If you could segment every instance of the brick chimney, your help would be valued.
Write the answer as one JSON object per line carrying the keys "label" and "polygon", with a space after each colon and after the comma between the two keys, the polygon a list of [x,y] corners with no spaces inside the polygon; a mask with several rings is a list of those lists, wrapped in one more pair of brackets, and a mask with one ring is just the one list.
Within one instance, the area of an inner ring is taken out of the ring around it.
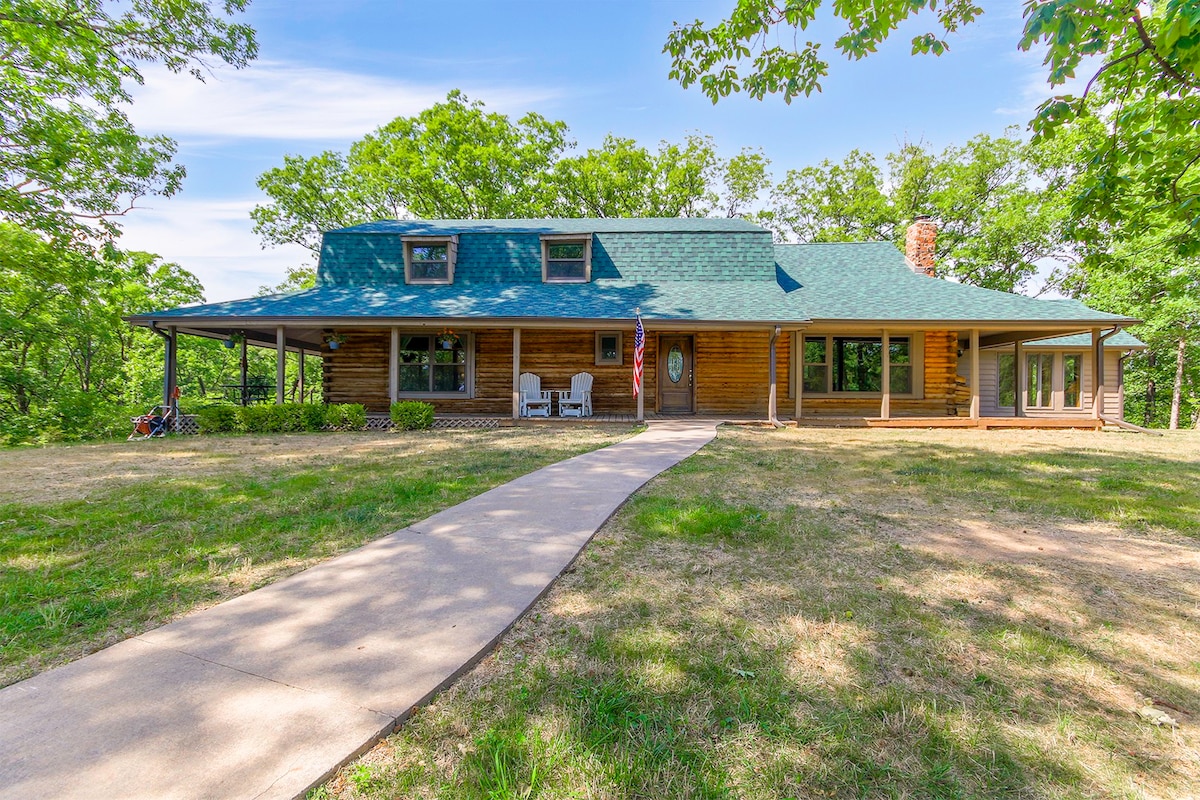
{"label": "brick chimney", "polygon": [[918,215],[906,231],[905,252],[906,260],[915,273],[937,278],[935,258],[935,249],[937,225],[928,215]]}

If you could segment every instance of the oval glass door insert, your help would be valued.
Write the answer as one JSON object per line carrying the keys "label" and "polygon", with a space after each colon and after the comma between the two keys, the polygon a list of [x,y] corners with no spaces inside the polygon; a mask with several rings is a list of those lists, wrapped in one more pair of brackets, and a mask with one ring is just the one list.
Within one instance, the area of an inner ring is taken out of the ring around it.
{"label": "oval glass door insert", "polygon": [[684,362],[682,351],[679,345],[673,345],[668,354],[667,364],[668,376],[671,382],[677,383],[681,380],[683,372]]}

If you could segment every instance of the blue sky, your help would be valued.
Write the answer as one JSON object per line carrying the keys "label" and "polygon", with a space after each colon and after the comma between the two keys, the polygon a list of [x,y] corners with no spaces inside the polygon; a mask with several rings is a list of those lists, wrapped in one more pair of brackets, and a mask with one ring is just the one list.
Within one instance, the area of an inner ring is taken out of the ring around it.
{"label": "blue sky", "polygon": [[349,143],[397,116],[415,114],[456,88],[515,119],[530,110],[567,123],[580,150],[599,144],[608,132],[652,146],[661,140],[679,141],[691,131],[711,135],[724,156],[748,146],[761,148],[771,160],[773,175],[842,156],[855,147],[882,155],[906,139],[922,139],[938,148],[1025,123],[1047,91],[1038,54],[1019,53],[1020,3],[987,1],[982,21],[953,36],[950,53],[938,58],[909,56],[908,40],[928,26],[912,21],[878,54],[859,62],[846,62],[828,45],[832,66],[822,94],[787,105],[777,98],[755,101],[737,95],[714,105],[694,88],[685,90],[668,78],[669,60],[661,51],[673,21],[716,20],[727,14],[733,0],[523,0],[515,2],[363,0],[255,0],[245,19],[258,30],[260,56],[247,70],[216,69],[206,83],[152,69],[129,114],[142,134],[163,133],[175,138],[189,179],[175,198],[145,198],[125,221],[124,248],[154,251],[199,275],[210,301],[246,297],[262,285],[280,282],[287,267],[309,263],[301,248],[262,249],[247,214],[262,198],[254,183],[258,175],[290,154],[311,155],[327,149],[345,150]]}

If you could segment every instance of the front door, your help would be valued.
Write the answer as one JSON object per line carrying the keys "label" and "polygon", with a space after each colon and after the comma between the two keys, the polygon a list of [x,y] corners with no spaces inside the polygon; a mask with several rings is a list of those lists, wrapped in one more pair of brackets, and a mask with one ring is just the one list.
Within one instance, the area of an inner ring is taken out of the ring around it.
{"label": "front door", "polygon": [[660,388],[660,411],[664,413],[689,413],[693,411],[693,338],[689,335],[661,335],[659,343],[658,357],[659,373],[658,384]]}

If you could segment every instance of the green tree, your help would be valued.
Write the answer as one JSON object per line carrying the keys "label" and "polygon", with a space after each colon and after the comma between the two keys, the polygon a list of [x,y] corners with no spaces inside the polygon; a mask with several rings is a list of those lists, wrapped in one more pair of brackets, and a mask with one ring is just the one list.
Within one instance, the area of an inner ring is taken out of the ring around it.
{"label": "green tree", "polygon": [[155,255],[106,249],[97,256],[58,248],[39,235],[9,223],[0,224],[0,438],[79,436],[95,431],[95,424],[128,422],[112,409],[119,403],[142,404],[157,394],[156,382],[146,377],[153,374],[161,381],[161,340],[147,330],[130,328],[123,320],[125,316],[203,299],[198,280],[176,264],[162,264]]}
{"label": "green tree", "polygon": [[885,157],[886,171],[873,155],[854,150],[840,163],[825,161],[818,166],[789,171],[772,192],[772,203],[763,220],[786,239],[817,242],[889,240],[902,247],[906,227],[917,214],[932,214],[939,223],[937,255],[941,271],[968,283],[1011,292],[1024,287],[1037,272],[1039,260],[1064,255],[1070,245],[1065,233],[1068,212],[1060,191],[1064,170],[1011,133],[1000,138],[979,134],[962,147],[954,146],[936,154],[924,143],[908,143]]}
{"label": "green tree", "polygon": [[347,156],[330,150],[310,158],[287,156],[282,166],[264,172],[257,183],[271,201],[252,210],[255,229],[267,244],[298,243],[317,253],[323,231],[383,218],[503,218],[546,215],[555,200],[544,180],[560,153],[568,147],[566,125],[531,113],[514,123],[505,115],[485,112],[483,103],[470,101],[461,92],[452,91],[445,100],[413,117],[399,117],[353,144]]}
{"label": "green tree", "polygon": [[[1145,425],[1175,429],[1183,425],[1196,425],[1200,414],[1200,264],[1194,256],[1181,255],[1173,245],[1184,225],[1158,216],[1153,224],[1136,226],[1134,230],[1107,229],[1090,232],[1082,260],[1063,275],[1060,288],[1097,308],[1143,319],[1134,333],[1147,344],[1147,351],[1134,358],[1127,395],[1132,414],[1141,411]],[[1170,399],[1164,403],[1160,387],[1170,386]]]}
{"label": "green tree", "polygon": [[655,153],[633,141],[608,134],[600,148],[590,149],[581,155],[562,158],[556,163],[547,183],[556,196],[552,213],[564,217],[687,217],[704,216],[712,211],[718,200],[713,185],[719,162],[712,138],[696,135],[689,136],[682,145],[662,141]]}
{"label": "green tree", "polygon": [[[1196,93],[1200,86],[1200,8],[1191,0],[1025,0],[1025,30],[1016,45],[1022,49],[1044,48],[1048,85],[1061,87],[1086,66],[1089,76],[1080,95],[1062,94],[1047,99],[1034,113],[1031,126],[1039,137],[1051,137],[1059,130],[1098,117],[1108,125],[1111,135],[1086,153],[1088,168],[1075,200],[1077,213],[1116,222],[1138,218],[1148,202],[1174,221],[1184,222],[1194,231],[1200,224],[1200,136],[1194,132],[1200,113]],[[670,76],[686,87],[696,83],[713,102],[742,90],[755,99],[778,93],[785,101],[820,90],[831,65],[821,52],[823,43],[804,36],[825,3],[770,0],[738,0],[729,17],[710,27],[700,20],[673,26],[664,49],[672,58]],[[912,53],[940,55],[949,48],[948,36],[978,18],[983,10],[972,0],[836,0],[828,4],[834,18],[845,26],[831,43],[846,59],[860,59],[875,52],[905,20],[916,17],[931,20],[931,29],[911,38]],[[1132,165],[1145,174],[1145,179],[1130,182],[1127,171]],[[1180,238],[1181,249],[1198,249],[1196,237]]]}
{"label": "green tree", "polygon": [[121,3],[92,0],[0,0],[0,204],[0,218],[61,241],[116,234],[115,218],[129,210],[137,198],[152,193],[171,195],[178,189],[185,170],[172,162],[176,144],[166,137],[141,137],[123,113],[130,100],[128,83],[142,83],[144,64],[159,63],[174,72],[186,71],[201,80],[211,57],[240,68],[256,55],[252,29],[225,19],[244,10],[249,0],[223,0],[217,13],[208,0],[133,0]]}
{"label": "green tree", "polygon": [[[770,185],[769,162],[761,152],[747,149],[727,161],[720,158],[712,138],[694,133],[680,143],[661,141],[654,152],[630,139],[608,134],[601,146],[573,156],[567,124],[530,113],[515,122],[454,91],[442,102],[411,117],[400,117],[352,144],[347,155],[330,150],[308,158],[289,154],[282,165],[261,174],[258,184],[271,200],[252,211],[255,228],[267,245],[298,243],[317,254],[323,232],[378,219],[408,218],[621,217],[697,217],[723,212],[729,215],[749,214]],[[304,268],[274,290],[280,291],[303,286],[309,274]]]}

